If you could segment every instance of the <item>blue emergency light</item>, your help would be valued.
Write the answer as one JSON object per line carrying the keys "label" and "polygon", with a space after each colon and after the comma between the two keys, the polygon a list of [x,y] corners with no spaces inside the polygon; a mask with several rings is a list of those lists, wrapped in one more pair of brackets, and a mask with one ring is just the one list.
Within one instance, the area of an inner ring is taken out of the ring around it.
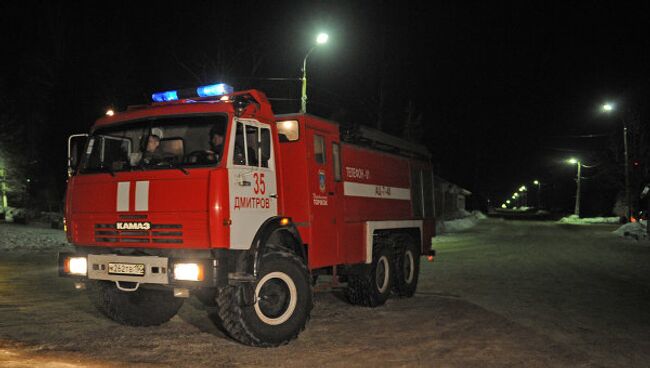
{"label": "blue emergency light", "polygon": [[198,96],[203,97],[219,96],[234,93],[234,87],[224,83],[217,83],[219,84],[214,84],[197,87],[196,89],[190,89],[176,90],[152,93],[152,100],[155,102],[163,102],[179,100],[179,98],[190,98]]}
{"label": "blue emergency light", "polygon": [[172,90],[172,91],[159,92],[155,93],[152,94],[152,100],[155,102],[164,102],[178,100],[178,95],[176,90]]}
{"label": "blue emergency light", "polygon": [[234,92],[234,88],[231,86],[224,83],[218,83],[220,84],[215,84],[198,87],[196,90],[197,94],[201,97],[219,96],[222,95],[230,94]]}

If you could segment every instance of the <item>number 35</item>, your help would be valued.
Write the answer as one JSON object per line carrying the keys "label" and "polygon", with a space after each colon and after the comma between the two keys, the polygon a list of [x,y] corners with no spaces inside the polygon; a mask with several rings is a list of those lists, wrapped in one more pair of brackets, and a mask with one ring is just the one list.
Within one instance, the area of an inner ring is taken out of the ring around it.
{"label": "number 35", "polygon": [[265,174],[256,172],[254,175],[255,185],[253,189],[255,194],[265,194],[266,188],[264,177]]}

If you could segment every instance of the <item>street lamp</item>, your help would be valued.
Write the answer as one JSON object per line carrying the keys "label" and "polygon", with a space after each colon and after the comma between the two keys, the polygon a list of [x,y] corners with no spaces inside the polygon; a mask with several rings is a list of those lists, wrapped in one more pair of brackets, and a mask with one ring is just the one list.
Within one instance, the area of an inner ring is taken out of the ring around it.
{"label": "street lamp", "polygon": [[541,208],[541,185],[540,181],[534,179],[533,184],[537,186],[537,196],[538,208]]}
{"label": "street lamp", "polygon": [[522,193],[521,194],[522,198],[523,206],[527,206],[527,189],[525,185],[523,185],[517,190]]}
{"label": "street lamp", "polygon": [[307,105],[307,74],[306,70],[307,60],[310,54],[315,50],[317,46],[327,43],[329,36],[325,33],[319,33],[316,39],[316,43],[308,52],[305,57],[303,61],[303,67],[302,69],[303,73],[302,80],[301,103],[301,113],[306,113]]}
{"label": "street lamp", "polygon": [[[629,165],[628,142],[628,130],[626,122],[624,117],[622,118],[623,128],[624,156],[625,182],[625,192],[627,208],[627,212],[626,216],[628,221],[631,219],[632,213],[632,208],[630,188]],[[615,106],[610,103],[606,103],[602,105],[602,112],[609,113],[614,111]]]}
{"label": "street lamp", "polygon": [[574,210],[574,214],[579,217],[580,213],[580,199],[581,177],[581,167],[583,166],[579,160],[575,158],[570,158],[570,159],[566,161],[570,164],[577,165],[577,177],[576,181],[577,185],[576,190],[576,197]]}

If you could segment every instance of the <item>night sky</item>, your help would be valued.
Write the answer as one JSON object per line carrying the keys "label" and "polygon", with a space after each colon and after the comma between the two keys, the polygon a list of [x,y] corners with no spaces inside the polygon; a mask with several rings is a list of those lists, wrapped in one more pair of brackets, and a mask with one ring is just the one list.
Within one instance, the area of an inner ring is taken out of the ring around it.
{"label": "night sky", "polygon": [[431,150],[437,173],[485,198],[500,202],[522,184],[538,179],[559,190],[572,190],[574,169],[561,161],[572,154],[595,160],[611,140],[620,140],[620,119],[599,113],[598,106],[607,99],[632,109],[645,125],[650,78],[649,3],[591,2],[461,2],[353,1],[285,2],[268,1],[151,3],[115,2],[6,2],[1,5],[3,61],[0,71],[0,106],[14,119],[28,124],[34,141],[27,148],[40,158],[33,168],[36,185],[54,186],[61,195],[65,184],[65,140],[68,134],[86,131],[107,108],[125,109],[127,105],[148,103],[151,92],[225,81],[239,89],[260,88],[273,100],[275,113],[296,112],[299,108],[301,62],[319,31],[329,32],[329,43],[313,52],[308,62],[310,112],[350,124],[379,125],[387,132],[402,135],[409,105],[422,124],[417,139]]}

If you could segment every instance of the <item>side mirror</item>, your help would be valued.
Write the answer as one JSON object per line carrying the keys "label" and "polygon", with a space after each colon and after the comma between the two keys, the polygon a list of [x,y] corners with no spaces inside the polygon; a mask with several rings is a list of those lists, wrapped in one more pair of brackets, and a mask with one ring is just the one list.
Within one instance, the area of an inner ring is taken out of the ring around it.
{"label": "side mirror", "polygon": [[68,157],[68,177],[70,177],[75,173],[77,168],[85,146],[88,138],[88,134],[75,134],[68,137],[68,152],[67,150]]}

